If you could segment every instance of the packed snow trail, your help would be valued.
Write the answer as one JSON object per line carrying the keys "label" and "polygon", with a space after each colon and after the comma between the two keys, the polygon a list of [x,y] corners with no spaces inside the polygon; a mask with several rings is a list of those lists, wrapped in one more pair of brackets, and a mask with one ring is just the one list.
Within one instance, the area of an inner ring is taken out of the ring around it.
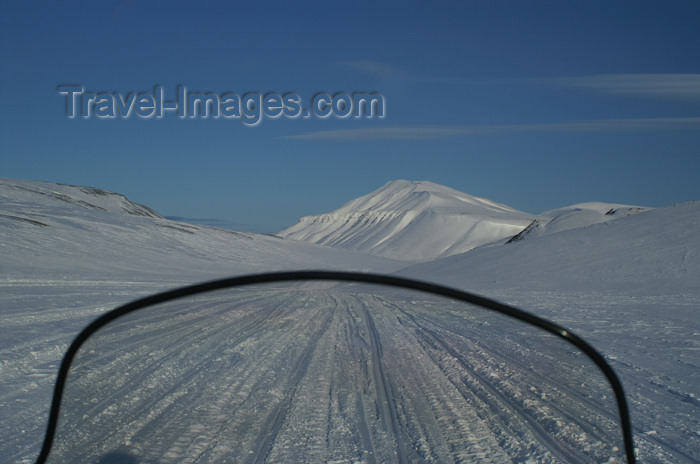
{"label": "packed snow trail", "polygon": [[112,322],[89,339],[80,351],[69,376],[51,462],[94,462],[106,456],[131,456],[138,462],[369,462],[503,462],[509,460],[547,462],[607,462],[611,456],[621,460],[620,440],[612,392],[594,366],[563,342],[507,318],[468,305],[418,293],[360,285],[321,288],[289,285],[233,289],[170,302],[141,310]]}

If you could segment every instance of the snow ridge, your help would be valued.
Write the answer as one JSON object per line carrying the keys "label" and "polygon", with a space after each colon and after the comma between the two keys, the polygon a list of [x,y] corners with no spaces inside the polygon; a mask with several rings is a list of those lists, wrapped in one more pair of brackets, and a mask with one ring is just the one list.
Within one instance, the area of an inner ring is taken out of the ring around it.
{"label": "snow ridge", "polygon": [[41,205],[62,208],[78,207],[83,209],[124,213],[131,215],[158,218],[163,217],[148,207],[129,201],[124,195],[92,187],[78,186],[37,181],[6,179],[0,178],[0,185],[3,197],[11,201],[18,202],[27,201],[31,199],[41,199]]}
{"label": "snow ridge", "polygon": [[[405,268],[402,272],[409,276],[431,276],[434,280],[458,287],[483,291],[487,288],[516,288],[524,290],[593,291],[630,291],[637,295],[650,292],[676,294],[695,293],[700,275],[700,202],[690,202],[656,209],[648,208],[635,214],[626,214],[638,211],[637,207],[619,209],[619,218],[613,213],[607,215],[573,208],[546,223],[546,218],[537,219],[525,230],[501,246],[488,247]],[[599,220],[606,218],[613,216],[613,220]]]}
{"label": "snow ridge", "polygon": [[528,238],[538,237],[555,233],[605,222],[651,210],[652,208],[646,207],[596,202],[576,204],[568,207],[547,211],[542,213],[522,231],[510,239],[507,243],[513,243]]}

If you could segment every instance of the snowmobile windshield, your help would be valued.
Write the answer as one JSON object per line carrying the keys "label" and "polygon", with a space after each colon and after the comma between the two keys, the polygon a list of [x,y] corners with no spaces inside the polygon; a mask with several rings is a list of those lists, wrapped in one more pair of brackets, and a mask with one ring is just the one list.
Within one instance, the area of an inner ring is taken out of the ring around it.
{"label": "snowmobile windshield", "polygon": [[565,329],[514,308],[464,292],[399,278],[362,274],[321,272],[297,272],[257,275],[212,282],[149,297],[108,312],[83,331],[71,346],[60,369],[46,440],[38,462],[129,463],[216,462],[442,462],[634,462],[628,412],[620,382],[596,350]]}

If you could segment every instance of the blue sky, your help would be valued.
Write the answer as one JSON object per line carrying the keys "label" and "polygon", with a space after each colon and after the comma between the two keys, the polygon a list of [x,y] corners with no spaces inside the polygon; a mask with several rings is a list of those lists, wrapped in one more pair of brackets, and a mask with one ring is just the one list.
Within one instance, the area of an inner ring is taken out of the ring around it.
{"label": "blue sky", "polygon": [[[587,200],[655,206],[700,199],[700,3],[693,1],[579,1],[389,2],[204,1],[190,2],[135,0],[131,1],[69,2],[7,1],[0,6],[0,176],[94,186],[116,191],[165,215],[205,219],[236,229],[275,232],[295,223],[300,216],[327,212],[394,179],[429,180],[534,213]],[[153,93],[156,84],[173,100],[180,85],[195,93],[297,93],[305,106],[318,93],[378,92],[385,98],[384,118],[264,118],[254,127],[233,118],[180,118],[172,112],[160,118],[66,118],[66,97],[57,91],[59,85],[79,85],[89,93]]]}

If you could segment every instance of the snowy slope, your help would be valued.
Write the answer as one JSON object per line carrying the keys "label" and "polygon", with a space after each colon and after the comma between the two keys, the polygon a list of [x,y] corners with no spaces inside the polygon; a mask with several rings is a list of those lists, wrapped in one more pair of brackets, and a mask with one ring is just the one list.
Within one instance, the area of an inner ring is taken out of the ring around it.
{"label": "snowy slope", "polygon": [[[700,281],[700,202],[691,202],[643,212],[610,221],[552,232],[553,227],[544,227],[548,234],[539,237],[529,234],[528,239],[513,242],[500,246],[488,247],[414,266],[405,270],[406,274],[431,278],[436,281],[474,290],[509,288],[548,290],[630,290],[636,292],[695,292]],[[546,226],[556,225],[555,220]]]}
{"label": "snowy slope", "polygon": [[588,202],[548,211],[542,213],[522,231],[510,239],[510,243],[528,238],[536,237],[604,222],[608,222],[614,219],[628,216],[652,209],[645,207],[595,202]]}
{"label": "snowy slope", "polygon": [[168,220],[146,207],[131,202],[121,195],[90,187],[72,186],[25,180],[0,179],[0,255],[3,274],[80,273],[92,276],[131,273],[140,275],[175,276],[181,277],[191,275],[193,280],[227,276],[235,274],[297,268],[317,268],[390,270],[397,268],[398,263],[376,257],[359,256],[346,251],[321,247],[261,234],[243,233]]}
{"label": "snowy slope", "polygon": [[481,245],[515,235],[533,221],[532,216],[504,205],[463,193],[444,186],[425,181],[417,182],[398,180],[389,182],[376,191],[351,201],[342,207],[330,213],[302,218],[299,223],[279,233],[283,237],[408,261],[424,261],[467,251]]}
{"label": "snowy slope", "polygon": [[[92,187],[78,186],[35,181],[8,179],[0,179],[0,188],[2,188],[3,208],[8,210],[22,206],[26,206],[31,203],[49,208],[65,209],[70,208],[80,211],[100,211],[156,218],[162,218],[158,213],[147,207],[130,201],[123,195]],[[2,213],[6,218],[9,215]]]}

